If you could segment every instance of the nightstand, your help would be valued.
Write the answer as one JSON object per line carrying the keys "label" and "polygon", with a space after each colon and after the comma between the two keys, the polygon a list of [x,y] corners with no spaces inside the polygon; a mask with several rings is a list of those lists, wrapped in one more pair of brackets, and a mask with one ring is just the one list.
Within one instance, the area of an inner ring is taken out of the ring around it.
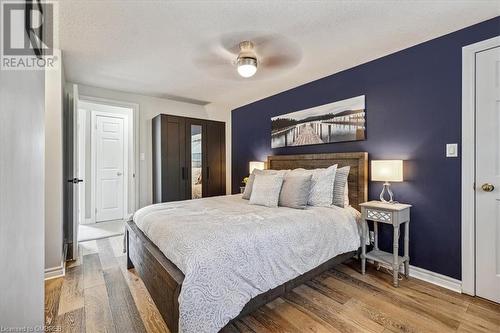
{"label": "nightstand", "polygon": [[[361,208],[362,218],[365,222],[363,226],[361,265],[362,274],[365,274],[366,259],[370,259],[376,262],[387,264],[391,266],[393,270],[393,286],[399,287],[398,274],[400,265],[404,263],[404,273],[407,278],[409,275],[409,235],[410,209],[411,205],[398,203],[386,203],[379,201],[372,201],[360,204]],[[393,227],[393,252],[389,253],[378,249],[378,223],[391,224]],[[367,221],[370,220],[374,222],[374,249],[366,254],[366,242],[365,238],[367,233]],[[404,257],[398,256],[400,229],[400,225],[406,224],[404,227]]]}

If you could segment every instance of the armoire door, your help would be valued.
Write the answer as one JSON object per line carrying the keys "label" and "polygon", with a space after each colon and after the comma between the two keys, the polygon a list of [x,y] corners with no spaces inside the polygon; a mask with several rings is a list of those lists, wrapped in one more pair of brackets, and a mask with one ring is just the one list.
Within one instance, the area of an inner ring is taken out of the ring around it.
{"label": "armoire door", "polygon": [[166,201],[171,201],[184,200],[186,197],[186,183],[187,177],[185,149],[186,140],[185,135],[185,121],[182,117],[166,116],[166,133],[167,135],[162,138],[166,141],[164,144],[166,148],[166,152],[161,156],[167,160],[163,163],[166,167],[165,180],[162,184],[164,188],[162,192],[166,193]]}
{"label": "armoire door", "polygon": [[154,118],[152,123],[153,145],[153,202],[158,203],[162,202],[182,200],[186,199],[186,182],[187,178],[186,159],[185,119],[181,117],[161,115]]}
{"label": "armoire door", "polygon": [[209,121],[205,122],[205,138],[204,143],[205,151],[203,155],[205,162],[205,180],[203,183],[203,197],[223,195],[226,193],[225,174],[225,123]]}

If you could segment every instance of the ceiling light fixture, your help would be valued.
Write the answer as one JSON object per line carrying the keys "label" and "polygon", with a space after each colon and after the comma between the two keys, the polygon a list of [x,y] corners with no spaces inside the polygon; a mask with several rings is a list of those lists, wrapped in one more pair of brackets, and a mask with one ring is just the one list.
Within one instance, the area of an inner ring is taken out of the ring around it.
{"label": "ceiling light fixture", "polygon": [[251,77],[256,73],[257,69],[257,59],[253,57],[243,57],[239,56],[237,60],[237,70],[240,76],[247,78]]}

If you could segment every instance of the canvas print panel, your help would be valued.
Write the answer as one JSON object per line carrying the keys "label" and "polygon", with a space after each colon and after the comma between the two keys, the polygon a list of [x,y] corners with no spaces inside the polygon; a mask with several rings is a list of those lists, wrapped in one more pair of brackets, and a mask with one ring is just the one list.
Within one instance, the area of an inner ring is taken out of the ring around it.
{"label": "canvas print panel", "polygon": [[365,132],[366,128],[365,113],[365,95],[359,96],[323,105],[278,116],[271,118],[272,125],[271,142],[271,147],[274,148],[290,146],[296,146],[331,143],[337,142],[363,140],[366,138]]}

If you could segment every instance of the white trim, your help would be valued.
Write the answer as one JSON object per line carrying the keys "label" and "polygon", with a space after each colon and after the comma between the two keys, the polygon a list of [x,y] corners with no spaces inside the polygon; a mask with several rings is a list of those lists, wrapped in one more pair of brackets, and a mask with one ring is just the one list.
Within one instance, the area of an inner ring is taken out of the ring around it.
{"label": "white trim", "polygon": [[[77,177],[85,180],[86,174],[85,144],[86,142],[86,127],[90,125],[86,123],[86,117],[85,110],[79,108],[76,110],[78,117],[78,133],[74,136],[78,141],[79,150],[78,152],[79,156],[78,161],[78,173]],[[86,219],[85,216],[86,182],[84,181],[79,184],[79,224],[86,224],[91,223],[91,219]]]}
{"label": "white trim", "polygon": [[133,158],[134,162],[132,166],[133,167],[128,169],[133,177],[133,185],[134,191],[132,191],[133,198],[131,200],[134,206],[129,208],[131,213],[135,212],[140,206],[140,156],[140,109],[138,103],[126,102],[111,99],[81,95],[79,100],[91,103],[121,107],[132,109],[133,133]]}
{"label": "white trim", "polygon": [[[462,281],[431,271],[418,267],[411,265],[409,267],[409,276],[413,278],[427,282],[444,288],[458,293],[462,293]],[[377,264],[391,271],[392,267],[388,264],[376,262],[376,263],[372,260],[368,260],[371,264]],[[398,273],[404,274],[404,269],[403,265],[401,265]],[[404,280],[402,282],[404,285]]]}
{"label": "white trim", "polygon": [[462,48],[462,180],[461,222],[462,236],[462,292],[471,295],[475,295],[475,192],[474,188],[475,176],[475,55],[479,52],[500,45],[500,37],[495,37],[490,39],[466,46]]}
{"label": "white trim", "polygon": [[65,276],[65,265],[64,261],[62,261],[60,266],[45,269],[44,274],[44,279],[46,280]]}
{"label": "white trim", "polygon": [[128,115],[124,115],[115,113],[98,111],[91,111],[91,164],[91,182],[92,186],[91,197],[91,220],[96,223],[96,207],[97,172],[96,170],[97,160],[97,155],[95,132],[97,121],[97,117],[101,117],[118,118],[123,119],[124,147],[124,166],[123,173],[124,177],[123,188],[124,192],[123,201],[123,215],[122,219],[125,219],[129,214],[129,206],[128,202],[129,194],[128,190],[129,174],[129,134]]}
{"label": "white trim", "polygon": [[417,279],[422,280],[435,285],[457,292],[457,293],[461,293],[462,289],[462,282],[459,280],[437,273],[414,266],[410,265],[410,277]]}

